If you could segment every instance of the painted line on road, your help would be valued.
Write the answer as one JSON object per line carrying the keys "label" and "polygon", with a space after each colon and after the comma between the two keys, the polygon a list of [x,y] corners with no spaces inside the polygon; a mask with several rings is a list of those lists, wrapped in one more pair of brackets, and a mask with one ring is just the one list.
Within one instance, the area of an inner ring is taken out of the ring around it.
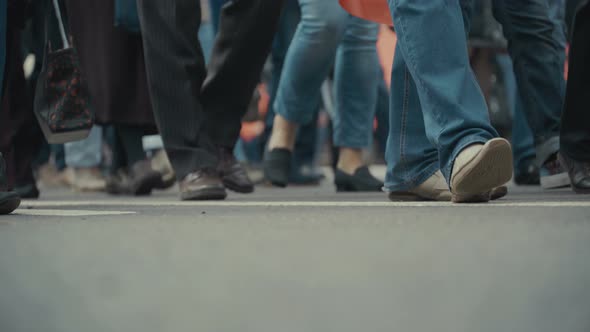
{"label": "painted line on road", "polygon": [[99,211],[77,210],[61,210],[39,209],[19,209],[15,211],[14,215],[29,216],[40,216],[63,217],[73,217],[96,216],[106,216],[129,215],[136,214],[136,212],[126,211]]}
{"label": "painted line on road", "polygon": [[45,201],[23,202],[23,207],[38,208],[67,207],[97,207],[110,206],[133,207],[241,207],[344,207],[362,208],[373,207],[454,207],[524,207],[528,208],[533,207],[559,208],[574,207],[590,207],[590,201],[560,201],[538,202],[495,202],[484,204],[453,204],[446,202],[362,202],[354,201],[348,202],[312,201],[295,201],[273,202],[254,201],[250,202],[218,201],[192,201],[188,202],[160,200],[152,201],[122,201],[104,200],[102,201]]}

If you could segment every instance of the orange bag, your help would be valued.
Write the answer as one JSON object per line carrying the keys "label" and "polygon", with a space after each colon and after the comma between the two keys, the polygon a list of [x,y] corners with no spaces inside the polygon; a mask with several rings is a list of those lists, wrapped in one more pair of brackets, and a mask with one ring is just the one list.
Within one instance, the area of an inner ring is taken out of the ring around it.
{"label": "orange bag", "polygon": [[393,22],[387,0],[339,0],[341,6],[351,14],[364,19],[391,26],[393,26]]}

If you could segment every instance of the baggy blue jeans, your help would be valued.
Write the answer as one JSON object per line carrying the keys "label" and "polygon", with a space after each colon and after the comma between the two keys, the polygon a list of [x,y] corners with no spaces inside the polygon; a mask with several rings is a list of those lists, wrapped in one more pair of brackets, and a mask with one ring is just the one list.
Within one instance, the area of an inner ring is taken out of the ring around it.
{"label": "baggy blue jeans", "polygon": [[401,191],[411,189],[421,184],[440,169],[449,182],[454,161],[463,149],[475,143],[483,143],[499,135],[491,125],[485,100],[469,64],[466,39],[466,25],[469,20],[464,20],[459,0],[388,0],[396,29],[398,41],[393,65],[390,116],[390,129],[386,152],[387,168],[385,191]]}

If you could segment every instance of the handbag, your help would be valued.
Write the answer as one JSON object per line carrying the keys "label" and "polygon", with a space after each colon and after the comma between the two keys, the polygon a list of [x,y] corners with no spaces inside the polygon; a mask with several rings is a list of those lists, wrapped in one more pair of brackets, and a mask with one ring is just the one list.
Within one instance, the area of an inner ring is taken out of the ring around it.
{"label": "handbag", "polygon": [[77,53],[68,40],[58,0],[53,0],[53,9],[55,13],[60,34],[64,48],[54,51],[48,37],[49,19],[49,10],[46,19],[46,45],[43,63],[36,87],[36,93],[34,103],[34,113],[49,144],[61,144],[84,139],[89,135],[94,123],[94,113],[91,107],[89,92],[86,82],[82,74]]}
{"label": "handbag", "polygon": [[115,26],[120,27],[130,32],[135,33],[140,33],[140,25],[137,7],[136,0],[115,0]]}
{"label": "handbag", "polygon": [[391,26],[393,26],[393,21],[388,4],[386,0],[339,0],[341,6],[352,15],[360,18]]}

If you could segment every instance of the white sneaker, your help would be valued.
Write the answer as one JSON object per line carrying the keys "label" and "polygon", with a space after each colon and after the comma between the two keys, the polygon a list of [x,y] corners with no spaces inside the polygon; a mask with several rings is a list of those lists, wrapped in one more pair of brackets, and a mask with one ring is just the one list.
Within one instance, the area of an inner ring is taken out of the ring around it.
{"label": "white sneaker", "polygon": [[493,189],[504,185],[512,179],[513,166],[512,151],[510,143],[506,140],[502,138],[497,138],[489,141],[485,144],[474,144],[464,149],[457,157],[454,163],[451,180],[452,201],[456,203],[479,202],[488,202],[490,199],[490,194]]}
{"label": "white sneaker", "polygon": [[410,190],[402,192],[389,192],[389,200],[394,201],[451,201],[452,196],[447,183],[443,175],[440,171],[438,171],[423,183],[416,187]]}

